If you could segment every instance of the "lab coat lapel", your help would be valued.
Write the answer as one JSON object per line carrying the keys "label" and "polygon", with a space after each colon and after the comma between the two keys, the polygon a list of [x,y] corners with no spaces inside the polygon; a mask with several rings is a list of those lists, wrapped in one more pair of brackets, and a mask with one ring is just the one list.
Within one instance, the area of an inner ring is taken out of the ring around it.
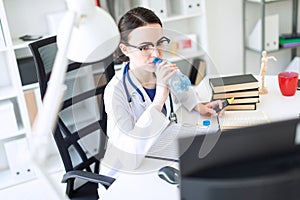
{"label": "lab coat lapel", "polygon": [[144,103],[143,100],[141,96],[135,89],[128,81],[126,82],[128,89],[130,95],[132,99],[131,105],[137,121],[141,115],[152,102],[144,89],[141,84],[132,73],[133,72],[129,71],[129,75],[132,81],[139,90],[140,90],[144,97],[145,101]]}

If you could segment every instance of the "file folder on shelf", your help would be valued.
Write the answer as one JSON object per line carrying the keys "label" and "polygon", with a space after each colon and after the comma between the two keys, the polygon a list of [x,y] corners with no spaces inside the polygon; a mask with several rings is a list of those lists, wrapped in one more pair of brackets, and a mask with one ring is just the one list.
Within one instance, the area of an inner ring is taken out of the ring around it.
{"label": "file folder on shelf", "polygon": [[[273,15],[265,16],[265,32],[264,36],[262,34],[262,21],[263,20],[259,19],[255,26],[253,30],[249,35],[247,43],[247,46],[252,49],[259,51],[265,50],[267,51],[278,50],[279,46],[279,18],[278,14]],[[262,38],[263,36],[264,38],[264,45],[262,48]]]}
{"label": "file folder on shelf", "polygon": [[140,0],[140,6],[142,6],[150,9],[155,12],[155,13],[159,18],[163,19],[167,18],[168,14],[168,7],[167,0],[159,0],[161,1],[155,0]]}

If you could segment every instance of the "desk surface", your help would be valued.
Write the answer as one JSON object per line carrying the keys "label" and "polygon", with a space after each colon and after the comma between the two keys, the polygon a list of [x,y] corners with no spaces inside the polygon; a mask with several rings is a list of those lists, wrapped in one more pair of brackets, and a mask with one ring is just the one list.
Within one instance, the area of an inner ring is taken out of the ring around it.
{"label": "desk surface", "polygon": [[[262,111],[269,117],[270,121],[276,121],[286,119],[299,117],[300,109],[300,91],[297,90],[295,95],[291,97],[286,97],[282,95],[279,88],[277,76],[273,75],[274,76],[265,76],[265,85],[268,90],[268,94],[261,94],[259,98],[260,102],[257,105],[257,109]],[[210,101],[211,95],[211,89],[206,77],[196,88],[200,98],[204,101]],[[260,77],[256,75],[256,78],[260,81]]]}
{"label": "desk surface", "polygon": [[[178,169],[178,163],[174,162],[147,158],[139,169],[133,173],[128,173],[120,176],[104,194],[102,199],[106,200],[123,199],[138,199],[136,200],[145,199],[180,199],[180,193],[179,188],[164,181],[158,177],[157,170],[162,167],[168,165],[174,166]],[[291,97],[285,97],[281,95],[278,84],[277,76],[266,76],[265,80],[265,84],[270,93],[260,96],[260,103],[257,104],[257,109],[264,111],[271,121],[276,121],[291,118],[299,117],[300,109],[300,91],[297,91],[295,96]],[[211,91],[207,81],[202,81],[200,85],[195,88],[197,90],[203,101],[210,101]],[[194,113],[193,117],[200,117]],[[197,118],[193,120],[198,120]]]}
{"label": "desk surface", "polygon": [[177,162],[147,158],[143,162],[140,168],[133,172],[122,173],[117,179],[101,197],[101,199],[106,200],[117,200],[122,199],[139,200],[170,199],[175,200],[180,199],[179,188],[175,185],[170,184],[158,177],[157,173],[160,168],[166,166],[172,166],[178,169],[179,166]]}
{"label": "desk surface", "polygon": [[257,109],[263,110],[268,116],[269,117],[271,121],[275,121],[292,118],[296,118],[300,116],[300,91],[297,90],[295,95],[291,97],[286,97],[281,94],[278,83],[277,76],[266,76],[265,80],[265,84],[269,92],[268,94],[260,95],[260,103],[258,103],[258,105]]}

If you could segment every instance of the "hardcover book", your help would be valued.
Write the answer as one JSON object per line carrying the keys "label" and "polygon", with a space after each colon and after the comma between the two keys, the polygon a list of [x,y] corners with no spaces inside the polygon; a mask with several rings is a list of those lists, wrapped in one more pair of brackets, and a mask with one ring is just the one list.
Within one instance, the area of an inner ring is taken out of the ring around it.
{"label": "hardcover book", "polygon": [[[259,96],[254,96],[256,97],[246,97],[238,98],[234,98],[233,102],[229,104],[238,104],[253,103],[258,103],[259,101]],[[212,101],[216,100],[220,100],[223,101],[226,99],[212,99]]]}
{"label": "hardcover book", "polygon": [[284,40],[281,36],[279,39],[279,43],[281,44],[294,43],[299,43],[300,42],[300,38],[285,39]]}
{"label": "hardcover book", "polygon": [[282,34],[281,33],[280,38],[285,39],[291,39],[300,38],[300,33],[297,33],[293,34]]}
{"label": "hardcover book", "polygon": [[224,109],[229,110],[256,110],[256,103],[248,103],[246,104],[231,104],[229,105]]}
{"label": "hardcover book", "polygon": [[246,97],[250,97],[259,96],[259,93],[258,88],[253,88],[255,89],[245,90],[235,91],[231,92],[217,93],[213,93],[212,95],[212,99],[225,99],[233,97],[236,98]]}
{"label": "hardcover book", "polygon": [[245,90],[257,88],[259,87],[258,82],[258,80],[251,74],[243,74],[241,75],[226,76],[222,77],[212,78],[209,79],[209,83],[214,93],[221,93],[233,91]]}

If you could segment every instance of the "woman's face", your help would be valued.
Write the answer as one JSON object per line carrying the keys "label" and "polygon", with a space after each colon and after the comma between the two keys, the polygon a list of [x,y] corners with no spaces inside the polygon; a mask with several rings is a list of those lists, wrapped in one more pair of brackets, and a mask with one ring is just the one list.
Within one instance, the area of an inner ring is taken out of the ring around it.
{"label": "woman's face", "polygon": [[167,38],[163,37],[163,31],[162,27],[158,24],[149,24],[135,29],[128,35],[128,43],[123,46],[126,50],[125,55],[129,57],[130,61],[130,68],[132,69],[137,68],[145,70],[150,72],[154,72],[155,68],[152,60],[156,57],[163,57],[163,45],[167,43]]}

